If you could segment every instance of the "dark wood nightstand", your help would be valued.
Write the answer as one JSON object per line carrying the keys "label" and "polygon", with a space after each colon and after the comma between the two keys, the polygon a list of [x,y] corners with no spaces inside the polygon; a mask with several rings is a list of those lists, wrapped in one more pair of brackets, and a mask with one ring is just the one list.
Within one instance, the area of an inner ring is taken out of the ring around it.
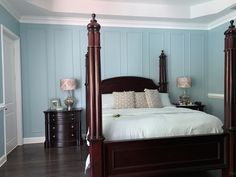
{"label": "dark wood nightstand", "polygon": [[45,117],[45,148],[54,147],[77,146],[78,146],[82,144],[81,130],[81,114],[82,110],[81,108],[77,108],[70,111],[66,110],[57,111],[55,110],[50,110],[44,111]]}
{"label": "dark wood nightstand", "polygon": [[203,104],[199,105],[194,104],[192,105],[185,105],[173,104],[177,107],[182,108],[186,108],[195,110],[204,111],[204,109],[205,105],[201,105]]}

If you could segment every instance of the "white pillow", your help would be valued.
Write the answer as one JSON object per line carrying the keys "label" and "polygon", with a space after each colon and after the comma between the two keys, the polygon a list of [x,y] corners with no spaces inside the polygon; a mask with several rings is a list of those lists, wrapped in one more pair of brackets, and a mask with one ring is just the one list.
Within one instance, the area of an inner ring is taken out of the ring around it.
{"label": "white pillow", "polygon": [[102,94],[102,108],[112,108],[113,104],[113,95],[111,94]]}
{"label": "white pillow", "polygon": [[146,98],[148,105],[149,108],[162,108],[162,105],[161,100],[159,95],[159,91],[156,89],[146,89],[144,90],[145,92]]}
{"label": "white pillow", "polygon": [[134,108],[135,106],[135,104],[134,91],[129,91],[127,92],[115,92],[111,93],[113,94],[113,108],[118,109],[130,108]]}
{"label": "white pillow", "polygon": [[145,92],[135,92],[135,107],[138,108],[148,108],[148,106],[146,98]]}
{"label": "white pillow", "polygon": [[173,106],[171,103],[169,98],[169,94],[167,93],[159,93],[160,98],[162,103],[162,106],[166,107],[167,106]]}

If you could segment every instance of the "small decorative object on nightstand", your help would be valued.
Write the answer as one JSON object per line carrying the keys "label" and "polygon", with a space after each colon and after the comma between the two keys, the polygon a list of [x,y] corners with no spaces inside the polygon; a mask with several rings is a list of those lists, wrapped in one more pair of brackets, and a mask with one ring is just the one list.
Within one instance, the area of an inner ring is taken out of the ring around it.
{"label": "small decorative object on nightstand", "polygon": [[182,77],[177,77],[176,81],[176,85],[178,88],[182,88],[183,90],[183,95],[179,96],[180,100],[179,98],[179,104],[182,105],[187,105],[191,104],[189,96],[186,94],[186,90],[187,88],[191,88],[192,84],[192,81],[190,77],[185,77],[186,76]]}
{"label": "small decorative object on nightstand", "polygon": [[80,108],[76,108],[78,109],[73,109],[69,111],[67,110],[55,111],[57,110],[50,110],[44,111],[45,117],[45,148],[54,147],[76,146],[78,146],[82,144],[81,130],[81,115],[82,109]]}
{"label": "small decorative object on nightstand", "polygon": [[60,86],[63,91],[68,91],[68,96],[64,101],[65,105],[67,106],[67,110],[71,110],[75,101],[73,97],[73,95],[72,91],[76,89],[76,80],[74,79],[64,79],[60,80]]}
{"label": "small decorative object on nightstand", "polygon": [[178,103],[174,103],[175,106],[179,108],[186,108],[195,110],[204,111],[204,109],[205,105],[201,104],[196,104],[196,102],[190,105],[181,105]]}

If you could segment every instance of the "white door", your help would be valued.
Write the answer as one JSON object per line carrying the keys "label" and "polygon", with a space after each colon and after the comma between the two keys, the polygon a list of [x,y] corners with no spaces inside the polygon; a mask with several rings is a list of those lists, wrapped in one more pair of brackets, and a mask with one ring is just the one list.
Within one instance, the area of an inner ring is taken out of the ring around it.
{"label": "white door", "polygon": [[6,152],[7,154],[13,150],[17,145],[17,126],[16,105],[16,88],[15,59],[15,49],[14,40],[7,36],[8,35],[3,35],[3,44],[4,72],[4,77],[5,97],[5,103],[7,110],[5,111],[5,115],[6,135]]}

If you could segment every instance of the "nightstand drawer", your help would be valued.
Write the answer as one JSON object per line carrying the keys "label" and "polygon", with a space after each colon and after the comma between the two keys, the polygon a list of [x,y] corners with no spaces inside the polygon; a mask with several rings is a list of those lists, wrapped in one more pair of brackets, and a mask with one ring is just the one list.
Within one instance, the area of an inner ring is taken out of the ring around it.
{"label": "nightstand drawer", "polygon": [[50,134],[50,139],[53,141],[60,140],[64,140],[62,141],[67,140],[65,141],[70,140],[76,140],[77,136],[77,135],[75,130],[64,132],[57,131],[55,130],[56,131],[51,131]]}

